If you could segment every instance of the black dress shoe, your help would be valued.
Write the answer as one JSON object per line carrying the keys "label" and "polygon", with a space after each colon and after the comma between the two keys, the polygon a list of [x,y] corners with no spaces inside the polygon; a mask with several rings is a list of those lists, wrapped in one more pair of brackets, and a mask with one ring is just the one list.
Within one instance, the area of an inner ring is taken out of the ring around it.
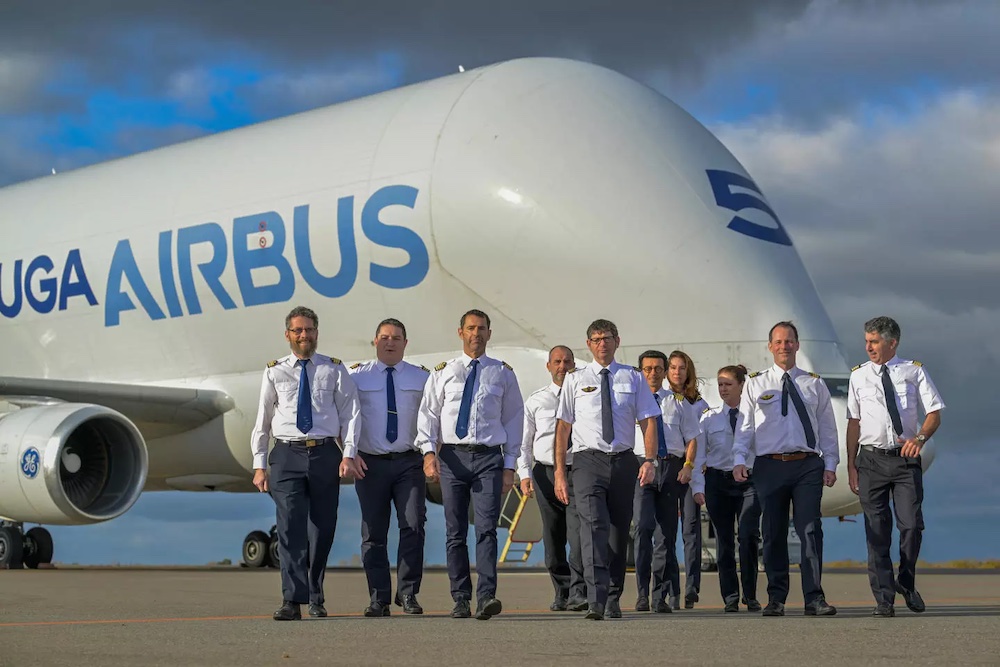
{"label": "black dress shoe", "polygon": [[669,601],[668,603],[673,610],[676,610],[680,609],[679,596],[669,596]]}
{"label": "black dress shoe", "polygon": [[684,607],[686,609],[694,609],[695,603],[699,601],[699,597],[697,593],[691,594],[685,596]]}
{"label": "black dress shoe", "polygon": [[895,617],[894,605],[883,603],[878,603],[872,613],[872,617]]}
{"label": "black dress shoe", "polygon": [[477,620],[487,620],[492,617],[498,615],[502,612],[502,602],[492,596],[484,600],[480,600],[477,608],[477,612],[476,616]]}
{"label": "black dress shoe", "polygon": [[923,613],[926,608],[925,604],[919,593],[915,589],[908,591],[904,590],[897,582],[896,589],[903,597],[907,607],[912,611],[916,613]]}
{"label": "black dress shoe", "polygon": [[308,614],[313,617],[322,618],[327,617],[328,613],[323,604],[319,603],[311,603],[308,608]]}
{"label": "black dress shoe", "polygon": [[672,613],[672,609],[669,604],[662,600],[658,600],[654,605],[653,610],[656,613]]}
{"label": "black dress shoe", "polygon": [[589,602],[585,599],[571,599],[567,601],[567,610],[576,612],[589,610]]}
{"label": "black dress shoe", "polygon": [[617,600],[609,600],[606,606],[606,610],[608,618],[622,618],[622,613],[619,601]]}
{"label": "black dress shoe", "polygon": [[457,600],[450,615],[453,618],[471,618],[471,610],[469,600]]}
{"label": "black dress shoe", "polygon": [[773,601],[768,603],[762,612],[762,616],[769,617],[785,616],[785,607],[784,603]]}
{"label": "black dress shoe", "polygon": [[281,607],[273,613],[273,619],[277,621],[282,621],[301,620],[300,604],[287,601],[284,601]]}
{"label": "black dress shoe", "polygon": [[724,609],[724,613],[735,613],[739,612],[739,602],[736,600],[726,603]]}
{"label": "black dress shoe", "polygon": [[366,617],[386,617],[390,616],[390,606],[374,600],[364,611],[363,614]]}
{"label": "black dress shoe", "polygon": [[650,612],[650,605],[649,601],[647,597],[638,597],[635,606],[635,611],[640,612]]}
{"label": "black dress shoe", "polygon": [[549,607],[550,611],[565,611],[567,608],[567,603],[565,599],[556,597],[553,601]]}
{"label": "black dress shoe", "polygon": [[416,599],[415,595],[410,594],[402,596],[397,592],[394,599],[395,606],[400,606],[405,614],[419,615],[423,613],[423,609]]}
{"label": "black dress shoe", "polygon": [[750,612],[757,612],[761,611],[761,605],[758,600],[754,599],[745,599],[744,602]]}
{"label": "black dress shoe", "polygon": [[818,597],[805,605],[804,614],[808,616],[831,616],[836,615],[837,611],[835,607],[827,603],[823,597]]}
{"label": "black dress shoe", "polygon": [[605,607],[598,603],[596,603],[589,606],[587,613],[584,617],[588,620],[592,620],[599,621],[604,619]]}

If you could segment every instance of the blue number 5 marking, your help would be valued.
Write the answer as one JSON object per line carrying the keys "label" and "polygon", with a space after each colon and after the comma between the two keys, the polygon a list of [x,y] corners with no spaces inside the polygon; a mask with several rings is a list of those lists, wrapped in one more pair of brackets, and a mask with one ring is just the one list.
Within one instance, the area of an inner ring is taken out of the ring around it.
{"label": "blue number 5 marking", "polygon": [[774,220],[776,227],[770,227],[758,224],[736,215],[732,219],[728,225],[729,229],[761,240],[791,247],[792,243],[772,208],[762,199],[751,194],[732,191],[734,186],[755,192],[762,196],[761,192],[754,182],[748,178],[731,172],[708,169],[706,173],[710,182],[717,204],[736,213],[746,209],[757,209],[767,214]]}

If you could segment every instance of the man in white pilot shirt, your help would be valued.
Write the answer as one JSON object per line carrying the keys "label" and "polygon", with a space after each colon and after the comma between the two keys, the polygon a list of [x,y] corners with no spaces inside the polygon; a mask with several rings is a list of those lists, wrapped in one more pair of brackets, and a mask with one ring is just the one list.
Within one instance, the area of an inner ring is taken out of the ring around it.
{"label": "man in white pilot shirt", "polygon": [[[859,495],[864,514],[868,553],[868,573],[876,605],[872,616],[894,617],[895,592],[900,592],[910,610],[921,614],[926,605],[915,587],[915,573],[924,527],[922,511],[923,496],[921,450],[940,425],[944,402],[921,363],[899,358],[896,353],[901,333],[897,321],[883,316],[867,321],[864,326],[866,347],[870,360],[852,369],[849,386],[847,413],[848,420],[847,445],[849,483],[852,491]],[[900,537],[900,560],[898,576],[894,577],[890,552],[893,525],[890,498],[898,521]],[[919,426],[918,404],[926,416]]]}
{"label": "man in white pilot shirt", "polygon": [[801,579],[806,616],[833,616],[837,609],[827,602],[821,585],[823,542],[821,503],[823,486],[832,487],[835,482],[839,455],[836,424],[829,389],[819,376],[795,367],[799,345],[797,327],[784,320],[770,329],[768,347],[776,363],[769,368],[748,376],[742,393],[733,448],[733,477],[736,482],[747,481],[746,466],[751,446],[756,456],[754,463],[754,483],[762,510],[763,558],[768,581],[769,602],[762,612],[763,616],[784,616],[789,586],[789,561],[787,547],[789,504],[792,508],[792,521],[801,540]]}
{"label": "man in white pilot shirt", "polygon": [[[518,472],[522,493],[530,497],[538,493],[537,501],[542,520],[545,563],[555,590],[555,599],[549,608],[553,611],[583,611],[588,607],[580,543],[580,524],[573,494],[572,479],[568,479],[570,502],[564,505],[555,495],[554,457],[555,415],[560,391],[567,373],[575,368],[574,354],[570,348],[558,344],[550,350],[546,367],[552,378],[552,383],[531,394],[525,402],[523,444],[518,463]],[[567,467],[572,468],[572,452],[567,454]],[[569,544],[569,559],[566,555],[567,540]]]}
{"label": "man in white pilot shirt", "polygon": [[427,459],[425,468],[433,479],[439,476],[445,517],[447,558],[452,598],[456,602],[450,615],[454,618],[470,618],[472,589],[467,541],[470,501],[473,505],[476,537],[477,595],[476,619],[486,620],[502,612],[502,603],[496,598],[497,580],[497,528],[503,495],[513,487],[516,462],[521,450],[523,422],[523,401],[513,369],[506,363],[485,355],[491,332],[489,315],[479,310],[470,310],[462,316],[458,333],[463,343],[463,355],[436,366],[428,381],[418,414],[418,446]]}
{"label": "man in white pilot shirt", "polygon": [[341,475],[356,475],[355,487],[361,508],[362,530],[361,556],[368,583],[370,596],[369,606],[363,611],[366,617],[389,616],[392,585],[387,549],[391,507],[395,506],[399,532],[395,602],[406,614],[422,614],[423,610],[417,600],[423,573],[426,509],[426,483],[422,457],[415,444],[417,415],[429,369],[403,361],[407,341],[405,325],[397,319],[388,318],[378,324],[373,342],[377,359],[352,365],[349,371],[357,386],[364,426],[357,446],[345,447]]}

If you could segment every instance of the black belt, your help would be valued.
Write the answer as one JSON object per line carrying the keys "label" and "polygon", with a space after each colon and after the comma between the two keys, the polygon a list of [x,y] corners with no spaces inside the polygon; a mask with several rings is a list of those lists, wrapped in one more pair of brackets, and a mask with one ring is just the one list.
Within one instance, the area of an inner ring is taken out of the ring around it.
{"label": "black belt", "polygon": [[[555,467],[554,464],[547,464],[539,462],[536,462],[537,464],[542,466],[545,468],[554,470]],[[573,468],[571,464],[566,464],[565,467],[567,471],[569,471]]]}
{"label": "black belt", "polygon": [[384,460],[394,460],[408,457],[419,454],[419,452],[415,450],[411,449],[401,452],[393,452],[382,454],[375,454],[359,451],[359,453],[364,455],[364,458]]}
{"label": "black belt", "polygon": [[603,452],[605,451],[589,448],[587,448],[577,452],[574,452],[574,456],[586,453],[601,455],[608,457],[615,457],[630,454],[635,455],[632,449],[623,450],[615,452]]}
{"label": "black belt", "polygon": [[[714,468],[708,467],[707,471],[731,480],[735,481],[734,474],[732,470],[725,470]],[[746,474],[748,478],[751,476],[752,472],[750,469],[746,469]]]}
{"label": "black belt", "polygon": [[870,445],[861,445],[861,449],[865,451],[886,456],[890,456],[897,457],[901,456],[901,448],[886,449]]}
{"label": "black belt", "polygon": [[494,446],[479,444],[444,443],[441,446],[455,448],[456,450],[474,453],[479,453],[488,452],[494,450],[500,450],[502,446]]}
{"label": "black belt", "polygon": [[312,439],[295,441],[279,439],[275,440],[276,444],[285,445],[291,445],[304,446],[308,448],[330,444],[336,444],[336,438],[332,437],[325,437],[327,438]]}
{"label": "black belt", "polygon": [[[656,456],[655,458],[659,460],[667,461],[678,460],[686,460],[686,456],[669,454],[665,456]],[[637,459],[645,462],[645,455],[636,455]]]}
{"label": "black belt", "polygon": [[775,454],[766,454],[758,455],[758,458],[765,458],[783,461],[796,461],[806,459],[806,458],[818,456],[817,452],[810,452],[798,451],[800,452],[795,452]]}

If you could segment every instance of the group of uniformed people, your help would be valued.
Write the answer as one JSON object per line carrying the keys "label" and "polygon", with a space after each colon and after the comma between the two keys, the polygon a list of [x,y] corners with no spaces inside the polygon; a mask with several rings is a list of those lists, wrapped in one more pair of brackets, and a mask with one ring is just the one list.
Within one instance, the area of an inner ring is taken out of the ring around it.
{"label": "group of uniformed people", "polygon": [[[491,333],[489,315],[472,309],[459,319],[463,354],[430,370],[403,361],[407,341],[404,323],[386,318],[375,329],[376,359],[347,368],[339,360],[316,354],[319,320],[314,311],[298,306],[286,317],[285,332],[292,354],[267,364],[253,437],[255,485],[275,499],[283,598],[275,620],[299,620],[303,603],[311,616],[324,617],[323,575],[336,526],[340,477],[353,476],[362,512],[362,558],[371,597],[364,616],[390,616],[391,599],[409,615],[424,612],[417,600],[423,568],[426,481],[439,482],[446,524],[446,549],[454,618],[488,619],[503,611],[497,595],[497,528],[503,496],[514,486],[516,469],[523,494],[537,495],[544,528],[545,561],[556,594],[550,609],[584,611],[590,620],[621,617],[628,545],[634,543],[638,611],[670,612],[680,606],[679,564],[675,552],[678,516],[682,516],[687,574],[683,605],[690,609],[699,599],[701,542],[700,506],[705,504],[716,532],[720,589],[726,612],[762,610],[756,594],[757,546],[762,527],[768,599],[763,616],[783,616],[789,585],[788,512],[802,542],[802,583],[806,615],[835,615],[821,588],[823,538],[820,508],[823,487],[836,483],[838,440],[830,393],[820,377],[797,367],[798,333],[792,322],[778,322],[769,333],[772,367],[749,375],[743,366],[725,366],[716,376],[723,405],[711,409],[698,393],[693,360],[683,352],[645,351],[634,368],[614,361],[620,340],[616,324],[599,318],[588,327],[586,344],[594,360],[579,369],[569,346],[552,347],[546,364],[553,381],[523,401],[512,367],[485,354]],[[914,585],[923,524],[920,449],[939,426],[943,402],[921,365],[895,356],[901,332],[893,319],[881,316],[864,324],[869,361],[853,369],[849,386],[847,443],[849,482],[864,508],[875,616],[893,616],[896,591],[912,611],[923,611],[924,604]],[[392,505],[400,527],[396,593],[392,594],[387,539]],[[477,580],[474,610],[467,537],[471,507],[475,528]],[[891,498],[899,525],[901,561],[896,575],[889,555],[892,527]]]}

